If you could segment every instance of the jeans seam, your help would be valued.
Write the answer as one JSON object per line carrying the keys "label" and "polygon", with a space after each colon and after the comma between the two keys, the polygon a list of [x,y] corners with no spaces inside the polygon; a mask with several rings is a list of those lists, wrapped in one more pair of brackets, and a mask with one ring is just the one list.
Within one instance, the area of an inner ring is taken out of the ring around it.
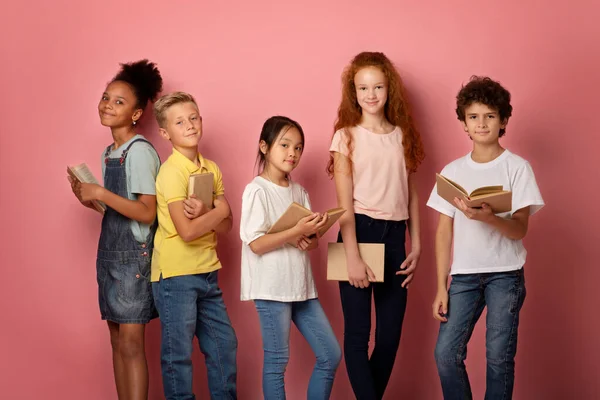
{"label": "jeans seam", "polygon": [[[473,320],[477,310],[474,306],[473,311],[466,329],[461,339],[461,342],[459,346],[459,357],[463,352],[463,351],[467,344],[466,341],[470,327],[474,325]],[[464,393],[467,388],[467,382],[464,378],[464,374],[460,374],[461,376],[461,385]],[[482,297],[482,293],[480,291],[476,304],[478,304]],[[459,358],[457,356],[456,362],[458,367],[460,365]]]}
{"label": "jeans seam", "polygon": [[[171,336],[172,336],[169,329],[170,325],[170,311],[168,297],[168,289],[163,286],[167,283],[167,280],[162,280],[162,282],[159,282],[159,289],[160,295],[163,299],[164,303],[168,303],[164,306],[166,316],[165,331],[167,338],[167,343],[168,353],[167,362],[169,374],[169,379],[171,388],[177,396],[177,388],[175,375],[173,365],[172,358],[173,352]],[[162,286],[163,290],[160,290]]]}
{"label": "jeans seam", "polygon": [[504,358],[505,371],[504,372],[504,388],[503,399],[507,398],[508,390],[508,359],[510,350],[516,331],[515,327],[518,316],[519,311],[518,310],[518,305],[522,291],[521,279],[519,276],[519,282],[516,299],[517,305],[515,308],[515,311],[513,315],[513,319],[511,327],[511,333],[509,337],[509,340]]}
{"label": "jeans seam", "polygon": [[[320,345],[323,347],[326,358],[326,361],[328,369],[330,370],[332,369],[331,360],[329,349],[325,342],[322,339],[317,333],[319,332],[310,324],[309,327],[313,334],[316,338]],[[323,389],[326,391],[328,387],[324,386]],[[323,396],[325,396],[326,392],[322,392]],[[316,357],[316,352],[315,355]],[[316,369],[316,364],[315,367]]]}
{"label": "jeans seam", "polygon": [[[223,391],[227,392],[226,388],[225,379],[224,381],[225,375],[224,370],[221,358],[221,354],[222,352],[219,345],[219,340],[215,340],[217,356],[217,362],[219,369],[221,377],[220,381]],[[207,325],[209,326],[209,330],[214,339],[219,335],[216,335],[211,321],[207,314],[205,309],[201,308],[200,311],[202,315],[206,317]]]}

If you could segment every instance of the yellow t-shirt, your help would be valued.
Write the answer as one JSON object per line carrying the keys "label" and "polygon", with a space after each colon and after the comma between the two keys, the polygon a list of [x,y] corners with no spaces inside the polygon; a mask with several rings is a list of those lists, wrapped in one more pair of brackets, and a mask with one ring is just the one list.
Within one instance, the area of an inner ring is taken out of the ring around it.
{"label": "yellow t-shirt", "polygon": [[215,232],[208,233],[188,243],[184,242],[177,232],[169,212],[168,204],[186,199],[190,174],[209,172],[214,174],[214,196],[224,195],[224,189],[221,171],[213,161],[204,158],[198,153],[200,167],[173,148],[173,153],[161,167],[156,180],[157,214],[159,225],[155,237],[152,261],[151,281],[155,282],[159,280],[162,273],[163,278],[212,272],[222,267],[216,252],[217,238]]}

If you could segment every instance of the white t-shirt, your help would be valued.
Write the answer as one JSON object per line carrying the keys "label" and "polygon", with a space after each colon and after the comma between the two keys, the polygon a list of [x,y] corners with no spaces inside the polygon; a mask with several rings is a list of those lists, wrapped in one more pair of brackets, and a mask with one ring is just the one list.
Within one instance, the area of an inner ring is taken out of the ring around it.
{"label": "white t-shirt", "polygon": [[[437,188],[435,185],[426,206],[453,218],[453,259],[451,267],[451,274],[464,274],[498,272],[503,272],[521,269],[525,263],[527,252],[521,240],[511,240],[486,223],[470,220],[460,211],[437,194]],[[450,163],[442,170],[441,174],[459,184],[468,192],[483,186],[502,185],[503,189],[512,191],[512,211],[497,215],[509,219],[515,211],[529,206],[531,216],[542,208],[544,203],[536,182],[534,174],[529,162],[505,149],[500,156],[488,163],[477,163],[471,159],[471,153]]]}
{"label": "white t-shirt", "polygon": [[268,230],[293,202],[297,202],[310,210],[310,202],[306,190],[300,185],[291,181],[289,187],[283,187],[275,184],[257,175],[252,182],[247,185],[243,193],[240,229],[240,235],[242,242],[241,281],[241,300],[252,300],[256,299],[286,302],[302,301],[317,298],[317,292],[312,273],[310,259],[308,253],[288,244],[262,255],[258,255],[251,251],[249,244],[265,234]]}

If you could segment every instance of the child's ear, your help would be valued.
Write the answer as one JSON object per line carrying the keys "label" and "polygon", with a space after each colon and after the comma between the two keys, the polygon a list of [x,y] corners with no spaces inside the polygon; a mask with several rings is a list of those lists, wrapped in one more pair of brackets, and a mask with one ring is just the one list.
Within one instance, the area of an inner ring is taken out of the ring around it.
{"label": "child's ear", "polygon": [[263,140],[261,140],[259,144],[259,148],[262,154],[265,155],[266,155],[268,151],[268,147],[267,143]]}
{"label": "child's ear", "polygon": [[508,123],[508,118],[506,118],[506,119],[502,121],[500,127],[501,129],[505,129]]}
{"label": "child's ear", "polygon": [[164,139],[169,140],[170,140],[170,137],[167,131],[163,128],[159,128],[159,133]]}
{"label": "child's ear", "polygon": [[135,110],[132,116],[132,120],[133,122],[137,122],[141,117],[143,113],[143,111],[142,109],[139,109]]}
{"label": "child's ear", "polygon": [[464,131],[467,132],[468,132],[468,128],[466,122],[467,121],[461,121],[461,122],[463,126]]}

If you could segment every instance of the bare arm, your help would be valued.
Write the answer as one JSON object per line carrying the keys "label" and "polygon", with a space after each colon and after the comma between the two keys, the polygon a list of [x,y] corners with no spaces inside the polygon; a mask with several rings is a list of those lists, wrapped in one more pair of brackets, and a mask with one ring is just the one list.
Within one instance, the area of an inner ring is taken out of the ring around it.
{"label": "bare arm", "polygon": [[[267,253],[283,246],[290,241],[298,243],[300,239],[307,235],[315,234],[325,223],[326,219],[321,218],[321,214],[314,213],[301,219],[294,227],[284,231],[272,234],[266,234],[258,238],[249,244],[250,247],[253,252],[260,255]],[[306,243],[306,246],[299,247],[303,250],[307,250],[310,243]],[[316,242],[318,241],[315,237],[312,242]]]}
{"label": "bare arm", "polygon": [[447,282],[450,270],[450,261],[453,231],[453,218],[443,214],[440,214],[436,233],[435,250],[437,269],[437,293],[433,305],[433,317],[442,322],[447,322],[448,304]]}
{"label": "bare arm", "polygon": [[139,194],[137,200],[130,200],[122,197],[106,189],[102,188],[103,189],[98,199],[119,213],[131,219],[142,223],[149,224],[153,223],[156,217],[156,195]]}
{"label": "bare arm", "polygon": [[[227,233],[231,231],[232,227],[232,213],[230,208],[230,212],[229,215],[220,222],[215,228],[215,232],[220,233]],[[219,195],[221,196],[217,196],[216,200],[219,201],[223,201],[227,203],[228,205],[228,203],[224,195]]]}
{"label": "bare arm", "polygon": [[375,276],[371,270],[362,259],[359,252],[356,234],[356,228],[354,212],[353,195],[353,185],[351,164],[347,157],[337,152],[334,152],[334,178],[338,203],[339,206],[347,210],[339,220],[341,233],[345,250],[348,270],[349,282],[352,286],[359,288],[365,288],[369,286],[369,280],[375,281]]}
{"label": "bare arm", "polygon": [[175,227],[178,233],[185,242],[190,242],[214,230],[220,223],[230,215],[230,208],[228,203],[223,196],[224,201],[219,201],[215,200],[215,207],[201,216],[191,220],[186,217],[184,211],[184,206],[183,201],[178,201],[168,204],[169,212]]}
{"label": "bare arm", "polygon": [[520,209],[513,213],[510,219],[505,219],[495,215],[487,204],[483,204],[481,209],[469,208],[462,199],[455,199],[455,203],[458,209],[464,213],[467,218],[480,221],[488,224],[498,230],[501,234],[510,239],[516,240],[520,240],[524,238],[527,232],[528,226],[528,221],[530,213],[530,207],[527,207]]}

